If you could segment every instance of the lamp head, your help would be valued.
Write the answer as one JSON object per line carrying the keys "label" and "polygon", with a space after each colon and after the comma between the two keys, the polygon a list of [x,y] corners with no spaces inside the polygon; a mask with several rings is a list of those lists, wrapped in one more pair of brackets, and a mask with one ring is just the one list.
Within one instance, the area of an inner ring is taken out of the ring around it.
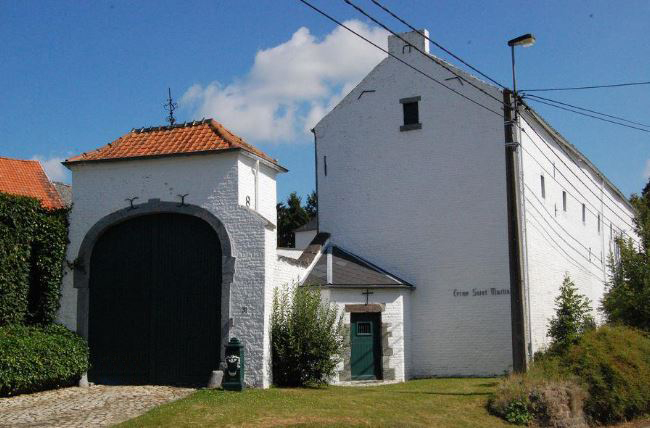
{"label": "lamp head", "polygon": [[527,47],[531,46],[535,43],[536,39],[535,38],[532,34],[528,33],[508,41],[508,46],[518,46]]}

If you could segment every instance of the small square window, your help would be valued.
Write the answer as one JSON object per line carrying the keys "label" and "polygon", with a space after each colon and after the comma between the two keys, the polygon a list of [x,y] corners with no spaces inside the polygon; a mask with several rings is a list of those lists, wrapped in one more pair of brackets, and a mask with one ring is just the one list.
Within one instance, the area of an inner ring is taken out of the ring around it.
{"label": "small square window", "polygon": [[371,335],[372,331],[370,322],[357,322],[357,335]]}
{"label": "small square window", "polygon": [[417,97],[406,98],[399,100],[403,108],[403,124],[400,128],[400,131],[406,131],[416,129],[421,129],[422,125],[419,121],[419,102],[421,97],[417,96]]}

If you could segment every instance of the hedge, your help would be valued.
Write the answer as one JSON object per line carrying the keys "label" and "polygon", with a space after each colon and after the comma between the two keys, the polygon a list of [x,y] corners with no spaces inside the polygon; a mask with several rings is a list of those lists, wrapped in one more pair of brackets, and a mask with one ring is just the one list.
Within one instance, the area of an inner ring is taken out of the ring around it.
{"label": "hedge", "polygon": [[0,193],[0,326],[24,323],[45,325],[53,321],[59,308],[60,290],[64,266],[68,232],[67,209],[52,211],[44,210],[37,199]]}
{"label": "hedge", "polygon": [[74,384],[89,367],[88,348],[84,339],[78,335],[57,324],[53,324],[45,327],[37,326],[21,326],[17,325],[0,327],[0,396],[6,396],[55,388]]}
{"label": "hedge", "polygon": [[[588,421],[595,425],[615,423],[650,414],[650,337],[645,333],[628,327],[618,326],[603,326],[597,329],[584,333],[576,344],[570,346],[564,354],[548,353],[538,355],[529,371],[520,375],[511,375],[505,378],[489,401],[489,409],[495,414],[513,423],[524,424],[534,422],[543,426],[550,419],[555,421],[553,426],[569,426],[584,413]],[[554,408],[562,411],[548,412]]]}
{"label": "hedge", "polygon": [[605,326],[593,331],[585,333],[578,343],[570,349],[563,361],[572,372],[579,377],[586,386],[589,396],[585,404],[585,412],[593,420],[606,425],[650,414],[650,337],[642,332],[628,327],[616,326]]}

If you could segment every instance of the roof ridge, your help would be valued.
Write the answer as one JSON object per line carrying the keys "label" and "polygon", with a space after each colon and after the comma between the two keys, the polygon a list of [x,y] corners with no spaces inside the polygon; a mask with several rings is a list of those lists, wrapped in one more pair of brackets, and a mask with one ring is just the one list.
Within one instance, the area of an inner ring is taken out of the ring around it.
{"label": "roof ridge", "polygon": [[13,158],[5,156],[0,156],[0,159],[10,160],[13,161],[28,162],[32,163],[35,162],[40,164],[40,161],[36,159],[23,159]]}

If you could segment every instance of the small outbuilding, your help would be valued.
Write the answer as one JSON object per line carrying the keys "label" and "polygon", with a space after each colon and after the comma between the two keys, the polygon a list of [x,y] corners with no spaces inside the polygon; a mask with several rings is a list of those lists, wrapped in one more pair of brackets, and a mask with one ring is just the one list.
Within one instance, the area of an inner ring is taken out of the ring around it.
{"label": "small outbuilding", "polygon": [[70,158],[63,164],[72,171],[73,189],[68,257],[72,271],[64,280],[60,320],[89,340],[91,355],[89,380],[102,383],[205,384],[223,360],[223,345],[234,335],[246,345],[246,384],[267,387],[270,381],[269,323],[276,252],[276,175],[287,171],[278,162],[236,136],[213,119],[167,126],[135,129],[99,149]]}

